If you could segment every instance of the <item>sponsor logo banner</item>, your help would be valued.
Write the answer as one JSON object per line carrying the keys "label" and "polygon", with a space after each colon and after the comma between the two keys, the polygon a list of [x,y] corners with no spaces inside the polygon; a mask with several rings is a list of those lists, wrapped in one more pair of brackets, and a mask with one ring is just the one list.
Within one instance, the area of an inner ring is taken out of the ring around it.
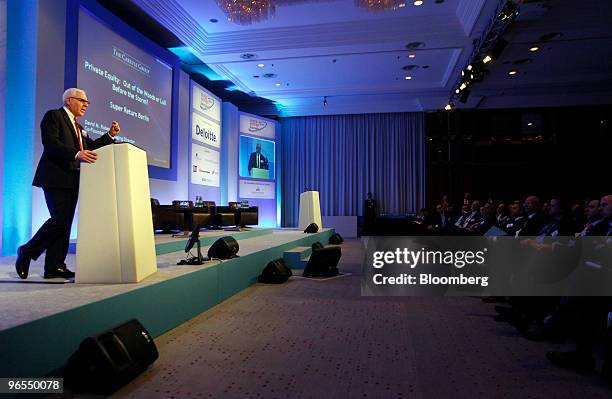
{"label": "sponsor logo banner", "polygon": [[209,120],[209,119],[203,117],[196,113],[192,113],[192,139],[193,139],[220,149],[221,141],[221,129],[219,124]]}
{"label": "sponsor logo banner", "polygon": [[239,180],[239,197],[242,198],[275,199],[275,182],[268,182],[248,180]]}
{"label": "sponsor logo banner", "polygon": [[206,90],[195,84],[192,84],[192,105],[193,109],[214,120],[220,123],[221,119],[221,102],[219,98],[213,95]]}
{"label": "sponsor logo banner", "polygon": [[275,137],[275,124],[271,122],[265,120],[242,114],[240,117],[240,132],[263,137],[274,139]]}
{"label": "sponsor logo banner", "polygon": [[191,174],[191,183],[194,184],[216,187],[220,187],[220,152],[194,143],[192,143]]}

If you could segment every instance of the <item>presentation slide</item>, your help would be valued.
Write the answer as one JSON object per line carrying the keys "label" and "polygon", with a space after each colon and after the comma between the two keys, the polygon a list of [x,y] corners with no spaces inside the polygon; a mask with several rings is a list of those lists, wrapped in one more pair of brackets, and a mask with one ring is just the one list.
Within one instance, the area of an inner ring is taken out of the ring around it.
{"label": "presentation slide", "polygon": [[81,6],[79,13],[77,86],[85,90],[91,103],[86,114],[80,121],[86,132],[96,138],[108,131],[113,120],[118,121],[122,127],[118,140],[134,144],[146,150],[149,165],[165,168],[170,168],[171,123],[172,67],[134,45],[110,29]]}
{"label": "presentation slide", "polygon": [[241,135],[239,143],[239,175],[242,177],[248,177],[273,180],[275,167],[275,142],[249,136]]}

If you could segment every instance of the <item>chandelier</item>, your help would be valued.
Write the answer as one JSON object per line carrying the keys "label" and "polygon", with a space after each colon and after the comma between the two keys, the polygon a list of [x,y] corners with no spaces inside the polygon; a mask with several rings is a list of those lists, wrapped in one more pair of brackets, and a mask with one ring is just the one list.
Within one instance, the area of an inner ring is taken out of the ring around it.
{"label": "chandelier", "polygon": [[[323,3],[332,2],[336,0],[215,0],[220,9],[227,15],[228,20],[241,25],[249,25],[275,16],[276,6],[285,6],[303,3]],[[406,0],[355,0],[355,5],[372,12],[379,12],[399,9],[406,6]]]}
{"label": "chandelier", "polygon": [[355,0],[356,7],[364,8],[368,10],[368,11],[377,12],[392,10],[405,7],[406,3],[406,0]]}
{"label": "chandelier", "polygon": [[227,16],[230,21],[243,25],[248,25],[274,16],[275,12],[276,2],[275,0],[216,0],[218,5]]}

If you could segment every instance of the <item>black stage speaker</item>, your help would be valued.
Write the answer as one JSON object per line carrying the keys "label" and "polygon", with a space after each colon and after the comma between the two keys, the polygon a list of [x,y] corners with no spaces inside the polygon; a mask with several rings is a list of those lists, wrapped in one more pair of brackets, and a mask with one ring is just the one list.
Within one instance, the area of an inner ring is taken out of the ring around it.
{"label": "black stage speaker", "polygon": [[316,233],[319,229],[318,225],[315,223],[311,223],[311,224],[307,226],[307,227],[304,231],[304,233]]}
{"label": "black stage speaker", "polygon": [[339,271],[338,270],[337,265],[341,257],[341,247],[335,246],[334,247],[314,248],[310,258],[304,270],[303,275],[305,277],[330,277],[338,275]]}
{"label": "black stage speaker", "polygon": [[312,244],[312,250],[324,248],[323,244],[320,242],[318,241]]}
{"label": "black stage speaker", "polygon": [[329,244],[337,245],[342,244],[344,240],[343,240],[342,236],[338,233],[334,233],[329,239]]}
{"label": "black stage speaker", "polygon": [[280,284],[286,282],[292,275],[292,271],[287,265],[284,259],[280,258],[273,261],[269,262],[265,268],[263,269],[262,274],[258,277],[258,281],[263,283],[270,284]]}
{"label": "black stage speaker", "polygon": [[229,236],[226,236],[219,239],[209,248],[208,252],[208,256],[211,260],[213,258],[222,259],[228,259],[237,257],[237,254],[239,250],[239,245],[233,237]]}
{"label": "black stage speaker", "polygon": [[137,319],[133,319],[121,325],[99,334],[85,339],[81,342],[79,348],[70,358],[65,370],[66,386],[76,392],[88,392],[109,394],[117,390],[147,369],[159,356],[158,352],[152,337]]}

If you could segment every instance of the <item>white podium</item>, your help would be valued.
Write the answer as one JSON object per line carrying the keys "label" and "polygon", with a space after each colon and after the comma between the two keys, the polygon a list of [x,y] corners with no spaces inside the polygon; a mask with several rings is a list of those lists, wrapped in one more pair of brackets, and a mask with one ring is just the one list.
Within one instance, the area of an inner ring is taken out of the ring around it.
{"label": "white podium", "polygon": [[94,164],[81,163],[77,246],[76,257],[76,283],[132,283],[139,282],[157,271],[152,219],[146,152],[132,145],[126,143],[105,146],[96,150],[98,157]]}
{"label": "white podium", "polygon": [[300,194],[299,213],[299,229],[304,230],[310,223],[316,223],[320,229],[323,227],[320,209],[319,193],[316,191],[307,191]]}

